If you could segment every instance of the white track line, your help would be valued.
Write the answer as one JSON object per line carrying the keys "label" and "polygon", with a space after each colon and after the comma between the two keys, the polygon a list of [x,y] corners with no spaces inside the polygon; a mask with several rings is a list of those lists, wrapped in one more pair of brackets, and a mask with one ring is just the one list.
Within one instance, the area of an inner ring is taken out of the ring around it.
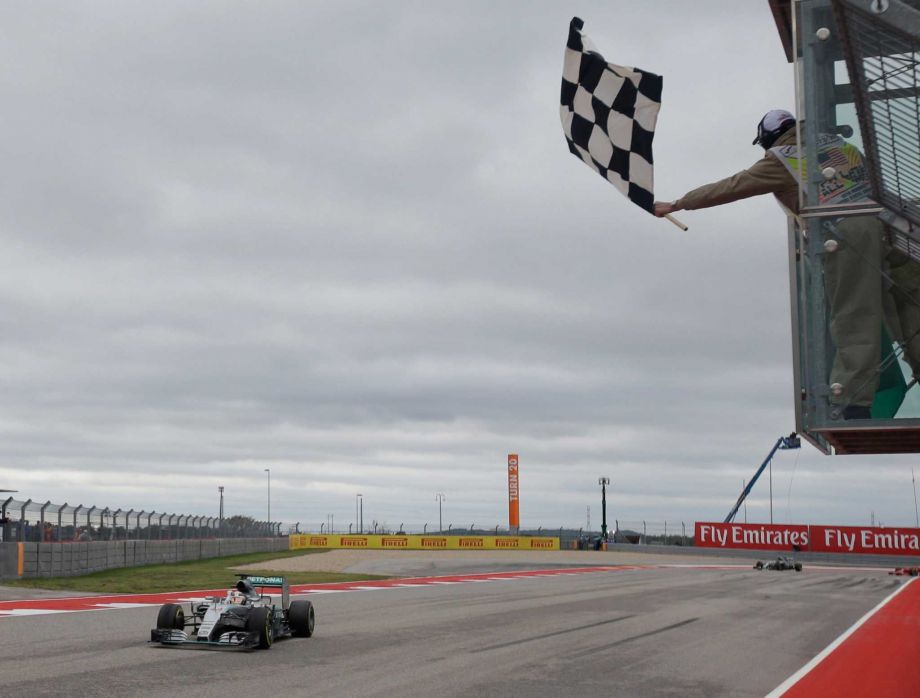
{"label": "white track line", "polygon": [[671,569],[698,570],[717,570],[754,569],[754,565],[737,565],[739,564],[728,565],[716,564],[706,565],[687,563],[675,563],[677,562],[659,566]]}
{"label": "white track line", "polygon": [[905,589],[916,578],[911,578],[872,609],[811,660],[766,696],[764,698],[777,698],[781,696],[800,680],[829,655],[882,608]]}
{"label": "white track line", "polygon": [[[15,609],[0,611],[0,615],[5,616],[27,616],[44,615],[64,613],[72,613],[78,611],[70,610],[38,609],[20,608],[22,609]],[[86,609],[89,610],[104,610],[102,609]]]}
{"label": "white track line", "polygon": [[813,564],[807,564],[807,569],[818,569],[828,571],[867,571],[892,572],[894,568],[890,567],[854,567]]}
{"label": "white track line", "polygon": [[98,608],[109,609],[125,609],[132,608],[153,607],[157,604],[141,603],[114,603],[106,603],[94,604],[92,605]]}

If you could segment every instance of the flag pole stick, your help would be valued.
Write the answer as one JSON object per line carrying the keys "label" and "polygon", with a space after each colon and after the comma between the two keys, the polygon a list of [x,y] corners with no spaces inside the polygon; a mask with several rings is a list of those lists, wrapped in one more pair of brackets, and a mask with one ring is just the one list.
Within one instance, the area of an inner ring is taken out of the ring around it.
{"label": "flag pole stick", "polygon": [[664,217],[682,230],[687,232],[688,226],[681,222],[670,214],[666,214]]}

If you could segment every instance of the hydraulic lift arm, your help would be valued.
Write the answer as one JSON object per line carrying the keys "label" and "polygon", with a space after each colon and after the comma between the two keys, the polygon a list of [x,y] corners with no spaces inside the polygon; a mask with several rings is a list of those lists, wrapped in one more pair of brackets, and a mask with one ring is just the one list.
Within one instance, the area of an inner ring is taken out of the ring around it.
{"label": "hydraulic lift arm", "polygon": [[793,432],[788,436],[780,437],[756,472],[753,478],[749,481],[731,510],[725,519],[723,523],[731,523],[748,495],[764,470],[770,462],[777,450],[795,449],[800,448],[801,443],[799,437]]}

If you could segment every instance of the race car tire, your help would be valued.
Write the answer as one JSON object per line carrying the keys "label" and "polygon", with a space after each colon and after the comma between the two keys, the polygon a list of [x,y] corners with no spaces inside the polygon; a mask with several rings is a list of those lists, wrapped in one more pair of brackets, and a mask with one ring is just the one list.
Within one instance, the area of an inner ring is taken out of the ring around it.
{"label": "race car tire", "polygon": [[258,647],[261,649],[267,649],[271,647],[273,639],[272,617],[270,608],[265,607],[257,607],[252,610],[249,615],[246,622],[246,628],[248,632],[258,632]]}
{"label": "race car tire", "polygon": [[754,566],[754,569],[762,570],[765,564],[761,561],[757,561]]}
{"label": "race car tire", "polygon": [[299,600],[291,602],[288,612],[288,619],[293,635],[300,637],[311,637],[313,633],[315,624],[315,613],[311,601]]}
{"label": "race car tire", "polygon": [[794,569],[797,573],[798,572],[802,571],[803,568],[802,563],[798,562],[797,561],[794,565]]}
{"label": "race car tire", "polygon": [[184,629],[184,612],[181,606],[177,604],[163,604],[159,610],[157,620],[157,629]]}

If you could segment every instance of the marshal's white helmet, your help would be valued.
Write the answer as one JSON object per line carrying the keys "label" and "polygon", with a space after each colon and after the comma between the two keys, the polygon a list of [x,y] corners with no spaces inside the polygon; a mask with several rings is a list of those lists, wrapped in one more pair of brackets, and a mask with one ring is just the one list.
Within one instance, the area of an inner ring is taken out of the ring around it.
{"label": "marshal's white helmet", "polygon": [[765,149],[769,149],[778,138],[790,128],[795,125],[795,117],[789,112],[782,109],[775,109],[766,113],[759,123],[757,129],[757,135],[751,145],[760,145]]}

